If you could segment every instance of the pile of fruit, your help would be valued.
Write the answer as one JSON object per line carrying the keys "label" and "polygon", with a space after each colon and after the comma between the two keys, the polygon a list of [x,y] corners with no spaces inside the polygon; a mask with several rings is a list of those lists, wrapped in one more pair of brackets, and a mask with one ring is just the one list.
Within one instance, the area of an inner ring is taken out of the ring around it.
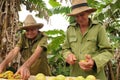
{"label": "pile of fruit", "polygon": [[95,76],[91,75],[88,75],[85,79],[83,76],[73,77],[66,77],[63,75],[59,75],[55,76],[47,77],[43,74],[42,73],[38,73],[35,77],[35,80],[97,80]]}
{"label": "pile of fruit", "polygon": [[14,79],[20,79],[20,75],[19,74],[15,75],[14,74],[12,71],[5,71],[7,72],[0,73],[0,78],[13,80]]}

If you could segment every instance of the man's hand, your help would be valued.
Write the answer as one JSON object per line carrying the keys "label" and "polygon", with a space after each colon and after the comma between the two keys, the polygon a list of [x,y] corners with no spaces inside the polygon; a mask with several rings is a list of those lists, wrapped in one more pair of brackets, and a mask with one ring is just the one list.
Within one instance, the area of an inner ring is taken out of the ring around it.
{"label": "man's hand", "polygon": [[71,53],[67,56],[66,61],[66,62],[70,64],[74,64],[77,59],[76,58],[74,54]]}
{"label": "man's hand", "polygon": [[87,55],[85,56],[86,60],[84,61],[80,61],[79,64],[80,68],[86,71],[88,71],[92,69],[94,65],[94,61],[91,57],[90,55]]}
{"label": "man's hand", "polygon": [[28,80],[29,76],[30,78],[30,73],[29,69],[25,66],[21,66],[15,74],[15,75],[20,74],[22,79],[23,80]]}

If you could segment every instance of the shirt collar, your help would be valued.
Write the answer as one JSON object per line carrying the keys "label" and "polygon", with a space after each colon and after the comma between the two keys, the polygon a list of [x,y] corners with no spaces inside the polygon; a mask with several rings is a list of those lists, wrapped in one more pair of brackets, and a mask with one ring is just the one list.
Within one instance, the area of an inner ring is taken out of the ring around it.
{"label": "shirt collar", "polygon": [[[88,26],[92,27],[94,25],[98,24],[98,21],[97,20],[93,20],[89,18],[89,21],[90,25]],[[70,25],[75,26],[79,26],[79,24],[77,23],[73,23]]]}

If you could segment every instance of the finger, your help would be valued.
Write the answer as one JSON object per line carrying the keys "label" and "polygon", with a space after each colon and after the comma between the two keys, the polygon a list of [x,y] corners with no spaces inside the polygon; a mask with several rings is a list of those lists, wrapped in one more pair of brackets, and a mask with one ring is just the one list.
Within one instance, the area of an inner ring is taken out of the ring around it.
{"label": "finger", "polygon": [[81,65],[87,68],[92,68],[93,66],[93,64],[91,60],[90,60],[86,62],[80,62]]}
{"label": "finger", "polygon": [[80,68],[85,71],[88,71],[92,69],[91,67],[86,67],[81,65]]}
{"label": "finger", "polygon": [[72,57],[74,62],[75,61],[77,60],[75,56]]}
{"label": "finger", "polygon": [[26,75],[25,71],[26,73],[25,69],[23,72],[21,72],[22,79],[25,80],[25,75],[26,77],[25,73]]}
{"label": "finger", "polygon": [[25,70],[21,70],[20,72],[22,80],[23,79],[26,79],[24,78],[25,74]]}
{"label": "finger", "polygon": [[27,80],[30,76],[30,73],[28,69],[27,72]]}
{"label": "finger", "polygon": [[25,70],[24,73],[24,79],[28,79],[28,70]]}
{"label": "finger", "polygon": [[86,60],[87,59],[91,59],[91,55],[87,55],[89,54],[85,55]]}
{"label": "finger", "polygon": [[70,61],[69,59],[69,64],[71,64],[71,65],[75,63],[75,61],[71,59]]}
{"label": "finger", "polygon": [[30,78],[30,73],[27,69],[25,73],[24,79],[28,80],[29,76]]}

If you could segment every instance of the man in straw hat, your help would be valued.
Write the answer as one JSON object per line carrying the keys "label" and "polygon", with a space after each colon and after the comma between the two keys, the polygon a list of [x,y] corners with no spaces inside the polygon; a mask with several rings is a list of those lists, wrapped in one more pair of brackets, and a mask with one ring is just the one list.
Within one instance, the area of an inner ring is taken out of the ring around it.
{"label": "man in straw hat", "polygon": [[76,22],[71,24],[68,28],[66,33],[66,37],[65,41],[62,46],[63,51],[63,55],[67,63],[69,63],[71,67],[71,71],[70,75],[73,76],[83,76],[85,77],[89,75],[93,75],[97,78],[101,80],[106,80],[105,72],[104,71],[104,67],[109,60],[113,57],[112,50],[111,46],[108,40],[108,38],[106,34],[106,32],[103,26],[99,23],[95,21],[93,21],[88,17],[91,13],[96,11],[97,10],[90,7],[89,8],[86,0],[72,0],[72,10],[70,14],[67,15],[75,17]]}
{"label": "man in straw hat", "polygon": [[50,70],[48,64],[46,51],[47,49],[47,36],[38,30],[40,29],[44,26],[43,25],[42,23],[36,23],[36,22],[32,15],[28,15],[25,20],[24,22],[24,26],[19,29],[21,32],[21,30],[25,30],[24,33],[21,33],[21,36],[15,48],[11,50],[6,58],[0,65],[0,73],[1,73],[7,64],[15,58],[15,57],[19,52],[21,53],[22,61],[23,65],[17,70],[16,74],[21,74],[21,77],[24,79],[28,79],[30,77],[30,73],[31,75],[35,75],[39,73],[42,73],[48,76],[51,75]]}

